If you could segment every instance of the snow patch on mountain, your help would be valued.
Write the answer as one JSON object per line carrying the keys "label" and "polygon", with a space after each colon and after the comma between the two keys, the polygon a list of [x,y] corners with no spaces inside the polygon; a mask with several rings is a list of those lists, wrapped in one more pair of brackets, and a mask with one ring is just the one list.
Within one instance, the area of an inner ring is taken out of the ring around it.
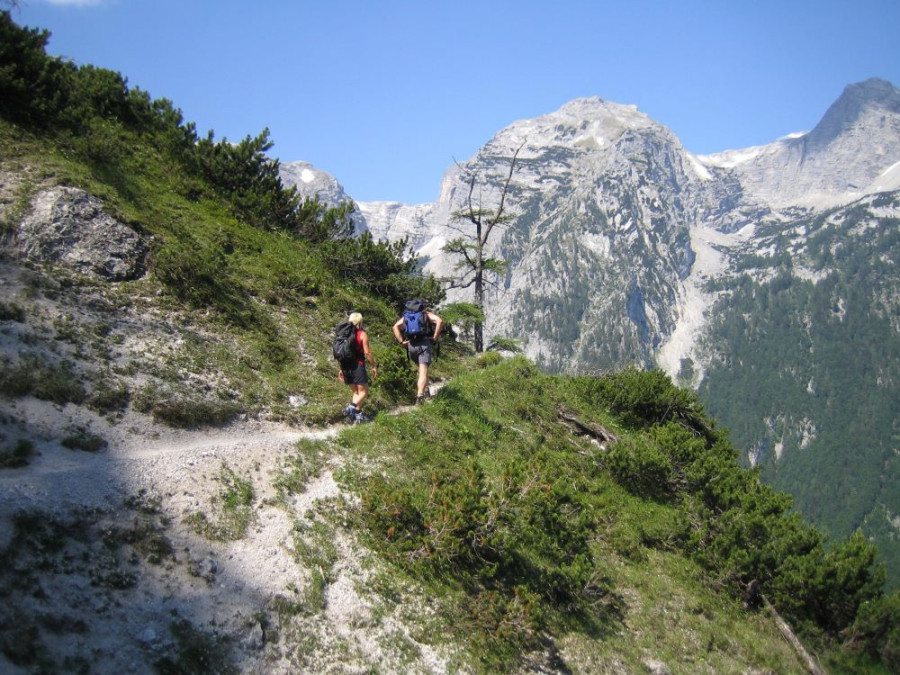
{"label": "snow patch on mountain", "polygon": [[742,149],[732,150],[728,150],[717,153],[697,156],[697,159],[702,163],[722,168],[733,168],[739,165],[756,159],[761,153],[765,151],[765,146],[755,146]]}
{"label": "snow patch on mountain", "polygon": [[687,154],[691,166],[698,177],[705,181],[709,181],[713,180],[713,176],[697,155]]}
{"label": "snow patch on mountain", "polygon": [[867,189],[866,192],[870,194],[879,192],[892,191],[900,189],[900,160],[879,175]]}

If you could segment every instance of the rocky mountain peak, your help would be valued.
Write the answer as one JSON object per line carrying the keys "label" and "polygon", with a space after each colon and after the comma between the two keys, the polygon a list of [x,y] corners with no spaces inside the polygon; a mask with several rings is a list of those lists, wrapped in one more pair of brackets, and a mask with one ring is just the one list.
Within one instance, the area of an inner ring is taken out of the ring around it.
{"label": "rocky mountain peak", "polygon": [[885,175],[900,158],[900,91],[886,81],[874,78],[847,87],[811,132],[790,135],[764,146],[724,152],[701,158],[705,164],[727,169],[741,185],[744,202],[758,208],[783,209],[793,207],[818,210],[843,204],[884,189]]}
{"label": "rocky mountain peak", "polygon": [[[323,204],[329,207],[335,207],[353,200],[346,192],[342,184],[330,174],[305,161],[298,160],[279,164],[279,175],[285,186],[294,186],[302,199],[317,199]],[[354,209],[351,213],[350,218],[354,225],[356,235],[367,231],[366,218],[356,204]]]}
{"label": "rocky mountain peak", "polygon": [[610,102],[598,97],[587,97],[572,100],[555,111],[535,118],[516,121],[498,133],[483,149],[481,154],[498,154],[523,145],[521,156],[526,157],[545,154],[548,148],[566,147],[572,149],[596,149],[608,146],[627,131],[647,128],[658,125],[635,106]]}
{"label": "rocky mountain peak", "polygon": [[890,83],[878,78],[871,78],[862,82],[848,85],[840,96],[829,108],[819,123],[810,134],[810,141],[817,145],[824,146],[845,132],[867,129],[876,133],[887,124],[893,124],[895,132],[899,127],[897,121],[900,116],[900,91]]}
{"label": "rocky mountain peak", "polygon": [[636,128],[648,126],[654,123],[647,115],[639,111],[636,105],[610,102],[598,97],[588,97],[575,99],[565,104],[558,110],[545,116],[550,119],[567,118],[584,122],[598,122],[614,120],[620,123],[623,127]]}
{"label": "rocky mountain peak", "polygon": [[827,118],[832,109],[845,109],[852,110],[867,107],[881,107],[896,112],[900,112],[900,91],[888,81],[878,78],[870,78],[864,81],[848,85],[826,115]]}
{"label": "rocky mountain peak", "polygon": [[304,198],[317,198],[322,202],[330,206],[336,206],[351,199],[346,193],[342,185],[330,174],[304,161],[293,161],[280,164],[279,170],[281,179],[285,184],[295,186],[299,194]]}

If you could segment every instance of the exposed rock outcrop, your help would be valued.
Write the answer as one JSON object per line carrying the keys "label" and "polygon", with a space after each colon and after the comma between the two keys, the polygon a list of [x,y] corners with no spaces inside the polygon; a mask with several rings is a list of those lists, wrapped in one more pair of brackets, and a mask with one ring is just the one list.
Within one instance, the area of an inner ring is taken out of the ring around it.
{"label": "exposed rock outcrop", "polygon": [[32,209],[22,220],[12,239],[11,247],[14,254],[34,263],[60,265],[79,273],[110,281],[123,281],[139,278],[145,273],[149,242],[145,236],[106,213],[100,200],[77,188],[57,186],[39,192],[32,201]]}

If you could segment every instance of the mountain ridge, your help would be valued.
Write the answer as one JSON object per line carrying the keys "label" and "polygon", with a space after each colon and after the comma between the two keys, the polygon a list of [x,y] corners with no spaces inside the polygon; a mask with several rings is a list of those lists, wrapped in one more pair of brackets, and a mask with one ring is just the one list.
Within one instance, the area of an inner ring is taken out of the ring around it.
{"label": "mountain ridge", "polygon": [[864,196],[872,183],[890,166],[879,161],[882,156],[900,158],[900,92],[887,81],[872,78],[863,82],[848,85],[811,131],[799,134],[792,134],[767,145],[704,156],[701,160],[711,165],[733,169],[754,198],[778,208],[801,206],[817,209],[844,204]]}
{"label": "mountain ridge", "polygon": [[[699,179],[713,179],[710,170],[734,168],[752,161],[762,155],[807,155],[808,151],[797,146],[808,146],[817,151],[827,147],[837,136],[855,129],[856,136],[865,136],[866,126],[860,127],[859,120],[868,112],[874,114],[879,110],[895,115],[900,114],[900,93],[889,81],[874,77],[847,86],[811,131],[790,133],[767,144],[739,149],[728,149],[713,153],[697,154],[684,149]],[[512,134],[510,145],[540,126],[540,122],[573,120],[585,125],[589,121],[587,113],[600,109],[610,114],[594,120],[596,131],[606,121],[605,131],[613,130],[617,121],[621,129],[628,128],[633,130],[656,125],[667,130],[680,143],[672,132],[640,111],[636,105],[613,103],[599,97],[582,97],[567,102],[555,111],[533,118],[514,122],[500,131],[484,145],[485,149],[497,144],[502,136]],[[296,186],[301,194],[339,201],[352,199],[334,177],[303,160],[281,162],[283,177],[286,183]],[[397,209],[416,207],[420,209],[452,199],[453,193],[447,182],[456,170],[450,167],[441,182],[441,193],[436,201],[413,205],[390,199],[357,203],[365,210],[367,204],[392,204]],[[587,134],[584,129],[570,128],[565,132],[570,135],[582,132],[575,144],[586,147],[603,145],[609,135]],[[336,184],[338,189],[311,186],[297,178],[294,167],[307,170],[313,175],[321,175],[325,182]],[[891,163],[870,176],[868,182],[850,184],[856,192],[838,198],[845,203],[866,194],[865,187],[892,167]],[[387,232],[384,221],[375,215],[370,226],[374,233]],[[875,150],[877,155],[896,156],[896,143]],[[888,134],[891,141],[898,134],[895,122]]]}
{"label": "mountain ridge", "polygon": [[[558,110],[533,119],[516,121],[497,133],[472,160],[446,170],[437,202],[411,206],[396,202],[360,203],[354,216],[358,229],[371,231],[374,237],[395,240],[405,237],[427,261],[426,270],[440,277],[453,276],[452,264],[441,258],[441,248],[447,237],[443,230],[461,204],[460,170],[475,166],[481,173],[497,172],[516,147],[522,145],[510,206],[517,209],[523,192],[532,191],[540,199],[552,201],[560,190],[568,190],[582,211],[594,200],[613,223],[592,235],[590,223],[585,233],[590,253],[611,254],[609,234],[625,232],[633,223],[665,221],[665,228],[679,230],[682,249],[666,275],[673,299],[687,297],[687,290],[678,286],[686,280],[695,256],[689,241],[692,229],[714,227],[730,234],[762,219],[788,220],[857,199],[869,188],[900,185],[900,93],[889,82],[873,78],[847,87],[811,132],[779,139],[767,145],[701,156],[689,153],[671,131],[639,111],[636,106],[610,103],[596,96],[572,100]],[[645,205],[630,213],[596,187],[602,177],[616,174],[625,191],[644,180],[677,197],[674,204],[653,211],[666,197],[648,195]],[[884,108],[896,114],[873,161],[860,161],[856,170],[851,161],[838,161],[849,154],[858,157],[860,137],[867,138],[868,121],[862,128],[853,127],[865,112]],[[837,159],[801,162],[807,144],[821,154],[833,139],[832,129],[856,129],[848,147],[839,147]],[[678,327],[674,315],[691,312],[682,306],[669,318],[651,322],[658,339],[647,349],[631,350],[645,363],[651,363],[650,352],[660,349]],[[490,319],[485,330],[537,342],[544,338],[533,332],[516,331],[508,320]],[[486,179],[477,197],[489,206],[499,186]],[[522,239],[492,244],[492,253],[520,250]],[[822,179],[822,164],[841,164],[840,179]],[[490,299],[502,308],[519,304],[509,293],[498,293]],[[541,220],[550,208],[534,203],[528,216]],[[629,160],[642,155],[653,157],[661,147],[671,148],[650,163]],[[771,198],[785,183],[792,186],[782,197]],[[667,373],[678,376],[671,363],[681,359],[667,358]],[[515,286],[511,275],[502,283],[507,290]],[[290,162],[282,175],[291,184]],[[315,194],[293,181],[304,196]],[[657,167],[641,179],[641,171],[652,166]],[[526,350],[531,357],[538,357],[537,349]],[[605,146],[617,151],[597,154]],[[892,163],[881,157],[897,157]],[[736,237],[742,243],[747,234]]]}

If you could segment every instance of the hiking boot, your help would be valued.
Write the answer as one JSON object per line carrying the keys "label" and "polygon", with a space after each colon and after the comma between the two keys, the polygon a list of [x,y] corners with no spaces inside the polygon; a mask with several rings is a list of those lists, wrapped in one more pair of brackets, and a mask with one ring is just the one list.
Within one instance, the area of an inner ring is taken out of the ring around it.
{"label": "hiking boot", "polygon": [[432,394],[430,388],[431,387],[426,387],[424,391],[424,398],[426,399],[430,399],[432,398]]}
{"label": "hiking boot", "polygon": [[415,405],[420,405],[424,403],[426,397],[424,395],[421,395],[417,396],[415,401]]}
{"label": "hiking boot", "polygon": [[355,424],[360,424],[372,422],[372,418],[366,415],[362,411],[358,411],[353,419]]}
{"label": "hiking boot", "polygon": [[360,412],[355,406],[351,404],[346,407],[343,411],[343,415],[352,421]]}

